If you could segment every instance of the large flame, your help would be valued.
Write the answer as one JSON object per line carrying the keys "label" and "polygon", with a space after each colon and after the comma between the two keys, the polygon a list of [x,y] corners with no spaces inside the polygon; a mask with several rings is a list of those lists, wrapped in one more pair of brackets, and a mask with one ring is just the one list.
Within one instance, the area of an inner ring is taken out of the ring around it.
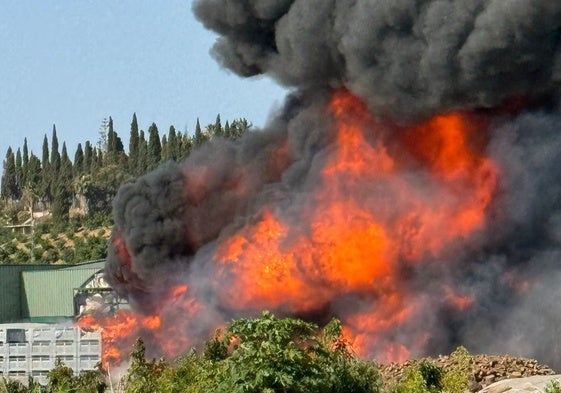
{"label": "large flame", "polygon": [[[422,289],[414,293],[406,283],[412,272],[454,250],[455,245],[467,242],[485,226],[486,213],[495,191],[498,174],[497,166],[484,155],[486,141],[481,132],[485,125],[467,113],[442,114],[414,127],[399,127],[372,116],[363,102],[344,89],[335,93],[325,113],[333,119],[332,138],[312,165],[316,179],[312,186],[296,195],[299,201],[292,206],[280,205],[273,200],[230,236],[220,238],[210,257],[210,286],[204,290],[214,292],[213,301],[225,317],[217,318],[220,322],[196,324],[194,320],[203,318],[210,307],[190,288],[171,289],[160,314],[129,323],[126,315],[126,334],[132,337],[148,330],[164,354],[174,355],[200,338],[178,343],[177,329],[194,336],[207,335],[227,317],[253,314],[265,308],[286,315],[306,316],[324,314],[340,317],[345,327],[345,333],[359,354],[376,356],[380,361],[401,361],[427,344],[431,333],[416,325],[406,338],[395,333],[415,324],[415,315],[423,294]],[[469,309],[472,303],[469,293],[457,292],[447,285],[431,290],[441,293],[441,302],[461,312]],[[121,326],[119,318],[113,323],[101,321],[107,336],[114,337],[112,325]],[[126,253],[123,263],[131,264],[131,256]],[[108,354],[105,360],[112,361],[118,355]],[[176,323],[181,312],[185,323]],[[109,342],[107,351],[116,346]],[[171,313],[174,323],[167,323]]]}

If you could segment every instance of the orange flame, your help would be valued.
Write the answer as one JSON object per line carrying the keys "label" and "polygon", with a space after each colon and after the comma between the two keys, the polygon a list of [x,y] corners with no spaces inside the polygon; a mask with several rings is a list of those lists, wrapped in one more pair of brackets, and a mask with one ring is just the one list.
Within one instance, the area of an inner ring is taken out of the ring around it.
{"label": "orange flame", "polygon": [[[166,304],[162,304],[162,314],[145,316],[139,315],[129,310],[119,310],[114,316],[102,315],[87,315],[80,318],[76,322],[79,327],[85,330],[100,330],[102,335],[102,363],[104,367],[120,365],[127,358],[137,338],[142,337],[148,348],[153,340],[169,357],[179,355],[190,344],[184,337],[177,335],[177,331],[181,324],[177,324],[171,316],[164,313]],[[187,318],[196,316],[202,309],[200,304],[194,300],[187,297],[188,286],[180,285],[170,289],[170,304],[173,303],[174,313],[182,311],[182,316]],[[182,297],[179,304],[178,298]]]}
{"label": "orange flame", "polygon": [[[235,309],[278,308],[299,314],[320,309],[341,294],[356,292],[364,293],[373,306],[342,316],[347,336],[354,340],[355,349],[365,354],[373,351],[383,360],[399,360],[409,355],[408,349],[399,342],[386,338],[393,329],[408,322],[413,311],[412,302],[400,289],[400,268],[420,263],[425,255],[437,256],[455,241],[464,239],[483,227],[487,208],[495,188],[498,171],[492,161],[477,153],[483,149],[472,141],[477,125],[466,115],[455,113],[438,116],[416,127],[394,130],[401,138],[401,143],[395,143],[395,137],[386,137],[387,130],[369,114],[364,104],[346,91],[339,91],[333,99],[328,110],[334,118],[337,143],[329,146],[330,152],[321,172],[321,183],[301,206],[301,221],[296,224],[288,222],[284,213],[272,207],[263,211],[258,221],[246,225],[234,236],[223,241],[215,255],[220,266],[217,286],[228,280],[232,290],[223,294],[222,302]],[[446,298],[462,310],[470,306],[470,299],[448,292]]]}

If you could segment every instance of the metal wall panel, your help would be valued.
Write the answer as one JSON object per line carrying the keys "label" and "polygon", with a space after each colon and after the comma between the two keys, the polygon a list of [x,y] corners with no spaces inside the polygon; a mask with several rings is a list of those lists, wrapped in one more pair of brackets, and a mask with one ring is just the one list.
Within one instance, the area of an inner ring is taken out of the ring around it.
{"label": "metal wall panel", "polygon": [[0,265],[0,323],[13,322],[18,321],[27,317],[25,310],[23,299],[22,271],[29,271],[60,269],[60,266],[42,265]]}
{"label": "metal wall panel", "polygon": [[53,271],[46,271],[22,272],[28,318],[32,321],[34,318],[57,317],[72,317],[74,314],[73,290],[79,287],[99,270],[97,267],[86,267],[82,268],[66,268]]}

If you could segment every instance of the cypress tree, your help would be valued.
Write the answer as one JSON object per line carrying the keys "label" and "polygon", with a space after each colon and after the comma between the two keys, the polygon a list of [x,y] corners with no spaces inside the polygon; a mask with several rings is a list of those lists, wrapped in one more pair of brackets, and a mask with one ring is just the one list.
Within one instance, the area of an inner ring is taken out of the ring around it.
{"label": "cypress tree", "polygon": [[19,199],[21,195],[21,191],[18,187],[17,180],[16,168],[15,159],[12,148],[9,147],[6,154],[6,158],[4,162],[4,168],[2,177],[1,196],[4,200],[15,200]]}
{"label": "cypress tree", "polygon": [[50,185],[51,183],[51,170],[49,158],[49,153],[48,140],[46,134],[44,137],[42,149],[41,174],[41,183],[39,193],[40,198],[45,202],[49,202],[51,199]]}
{"label": "cypress tree", "polygon": [[29,168],[28,170],[29,162],[29,153],[28,149],[27,138],[24,138],[22,163],[23,171],[23,184],[27,186],[27,179]]}
{"label": "cypress tree", "polygon": [[27,185],[31,190],[34,194],[39,195],[40,193],[41,179],[41,162],[38,157],[31,153],[28,164],[27,171]]}
{"label": "cypress tree", "polygon": [[67,223],[69,216],[69,211],[72,201],[72,164],[67,153],[66,145],[64,142],[63,144],[61,156],[60,172],[56,182],[56,186],[53,193],[53,203],[52,210],[53,220],[57,223]]}
{"label": "cypress tree", "polygon": [[192,151],[194,146],[194,141],[189,135],[186,131],[182,138],[181,145],[181,154],[180,158],[182,159],[188,157]]}
{"label": "cypress tree", "polygon": [[224,131],[223,133],[225,138],[230,138],[231,136],[230,126],[228,121],[227,120],[224,127]]}
{"label": "cypress tree", "polygon": [[110,115],[107,125],[107,142],[106,159],[108,163],[115,163],[116,159],[116,136],[113,127],[113,121]]}
{"label": "cypress tree", "polygon": [[175,128],[173,125],[171,125],[168,134],[168,141],[167,139],[168,146],[169,158],[175,160],[176,162],[179,158],[179,151],[178,140]]}
{"label": "cypress tree", "polygon": [[143,130],[141,130],[139,136],[138,154],[137,161],[136,175],[140,175],[145,173],[148,168],[148,145],[146,140],[145,135]]}
{"label": "cypress tree", "polygon": [[45,133],[42,148],[42,161],[41,161],[43,169],[47,167],[49,162],[49,151],[47,135]]}
{"label": "cypress tree", "polygon": [[92,164],[93,156],[93,149],[90,141],[86,141],[85,143],[84,152],[84,172],[87,173],[91,173]]}
{"label": "cypress tree", "polygon": [[200,125],[199,119],[197,118],[194,137],[193,142],[194,146],[196,147],[200,146],[203,142],[203,138],[202,131]]}
{"label": "cypress tree", "polygon": [[53,170],[54,174],[57,174],[60,169],[61,163],[61,158],[60,154],[58,150],[59,146],[58,141],[56,130],[56,126],[54,124],[53,126],[52,136],[51,143],[51,159],[50,163]]}
{"label": "cypress tree", "polygon": [[155,169],[159,164],[161,160],[161,149],[162,149],[159,135],[157,126],[153,122],[149,129],[148,154],[148,169]]}
{"label": "cypress tree", "polygon": [[213,128],[214,128],[214,135],[218,137],[220,137],[224,136],[223,127],[222,129],[220,114],[218,114]]}
{"label": "cypress tree", "polygon": [[74,157],[74,172],[75,176],[76,176],[84,172],[84,154],[81,143],[78,143],[76,151]]}
{"label": "cypress tree", "polygon": [[167,138],[165,134],[162,136],[161,145],[161,161],[164,162],[168,161],[171,158],[170,155],[169,147]]}
{"label": "cypress tree", "polygon": [[23,191],[24,182],[23,167],[22,160],[22,156],[20,148],[18,148],[16,154],[15,158],[16,174],[16,181],[19,189]]}
{"label": "cypress tree", "polygon": [[131,123],[130,135],[129,140],[129,171],[132,173],[136,173],[137,169],[139,153],[139,134],[137,118],[136,113],[133,113],[133,117]]}

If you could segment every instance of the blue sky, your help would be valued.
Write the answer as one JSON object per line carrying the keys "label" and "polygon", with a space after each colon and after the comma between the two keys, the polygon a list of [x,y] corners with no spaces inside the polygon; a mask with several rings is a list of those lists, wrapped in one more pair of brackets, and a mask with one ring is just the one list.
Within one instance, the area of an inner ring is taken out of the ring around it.
{"label": "blue sky", "polygon": [[193,132],[197,116],[203,126],[213,122],[219,112],[223,121],[243,116],[258,126],[263,125],[271,112],[281,104],[286,92],[269,78],[243,79],[221,68],[208,53],[216,37],[194,18],[191,10],[192,0],[52,0],[0,0],[0,152],[2,161],[9,145],[14,149],[23,146],[23,138],[27,137],[30,150],[40,157],[42,141],[45,134],[51,139],[52,125],[56,124],[59,143],[65,140],[72,160],[77,143],[89,140],[95,144],[99,138],[99,129],[104,118],[111,116],[116,130],[127,146],[132,116],[136,111],[140,128],[146,131],[152,122],[157,123],[161,136],[173,125],[179,130]]}

